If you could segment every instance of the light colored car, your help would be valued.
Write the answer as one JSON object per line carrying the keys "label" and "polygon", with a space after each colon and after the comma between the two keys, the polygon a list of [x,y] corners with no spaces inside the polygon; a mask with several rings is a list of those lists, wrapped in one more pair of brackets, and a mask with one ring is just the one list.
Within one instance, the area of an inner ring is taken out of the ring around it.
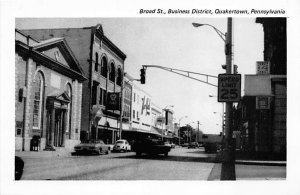
{"label": "light colored car", "polygon": [[109,145],[107,145],[101,140],[86,140],[81,143],[75,146],[74,149],[76,153],[94,153],[99,154],[103,153],[107,154],[109,153],[111,149]]}
{"label": "light colored car", "polygon": [[172,147],[170,143],[168,142],[164,142],[165,147],[166,146],[169,146],[171,148]]}
{"label": "light colored car", "polygon": [[122,152],[120,151],[126,152],[131,151],[131,147],[127,140],[121,139],[122,140],[117,140],[113,148],[113,151],[118,151]]}

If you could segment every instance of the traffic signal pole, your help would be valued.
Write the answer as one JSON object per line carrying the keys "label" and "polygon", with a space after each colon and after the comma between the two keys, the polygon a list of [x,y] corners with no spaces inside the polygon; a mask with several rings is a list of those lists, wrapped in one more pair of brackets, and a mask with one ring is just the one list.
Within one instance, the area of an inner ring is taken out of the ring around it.
{"label": "traffic signal pole", "polygon": [[[226,102],[226,106],[225,125],[225,148],[223,151],[223,156],[221,172],[221,180],[236,180],[235,169],[235,154],[232,141],[232,109],[233,103],[231,102]],[[227,26],[227,30],[225,46],[226,60],[226,74],[232,74],[232,57],[233,53],[232,52],[232,19],[230,16],[228,19]]]}

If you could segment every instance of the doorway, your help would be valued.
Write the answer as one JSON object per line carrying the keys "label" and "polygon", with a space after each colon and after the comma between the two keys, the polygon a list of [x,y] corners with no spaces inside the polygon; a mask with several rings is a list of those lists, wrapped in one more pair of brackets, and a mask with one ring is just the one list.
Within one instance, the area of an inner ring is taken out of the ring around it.
{"label": "doorway", "polygon": [[56,147],[63,147],[64,145],[64,127],[65,121],[64,112],[66,112],[62,109],[55,109],[55,121],[54,136],[53,145]]}

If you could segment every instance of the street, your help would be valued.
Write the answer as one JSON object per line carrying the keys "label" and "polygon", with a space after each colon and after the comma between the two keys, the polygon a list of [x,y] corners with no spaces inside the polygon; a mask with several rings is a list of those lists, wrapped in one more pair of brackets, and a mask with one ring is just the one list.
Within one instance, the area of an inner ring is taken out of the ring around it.
{"label": "street", "polygon": [[27,155],[22,157],[25,162],[24,172],[21,180],[207,180],[214,165],[213,161],[215,154],[205,154],[203,148],[191,149],[183,148],[179,147],[171,150],[168,157],[164,157],[163,155],[153,156],[145,154],[137,158],[134,152],[122,153],[111,153],[107,155],[72,155],[49,157],[40,157]]}

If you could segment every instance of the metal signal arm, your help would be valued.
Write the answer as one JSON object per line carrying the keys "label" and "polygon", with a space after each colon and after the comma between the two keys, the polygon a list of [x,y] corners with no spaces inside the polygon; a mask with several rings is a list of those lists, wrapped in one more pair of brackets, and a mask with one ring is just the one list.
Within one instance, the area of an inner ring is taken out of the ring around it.
{"label": "metal signal arm", "polygon": [[[214,84],[210,82],[209,83],[209,78],[213,78],[217,79],[219,77],[211,75],[210,75],[194,72],[183,70],[171,68],[162,66],[154,65],[142,65],[144,69],[148,68],[157,68],[161,69],[186,77],[200,82],[205,83],[212,86],[218,87],[219,86]],[[206,79],[201,80],[197,78],[191,76],[190,74],[195,75],[200,75],[205,77]]]}

